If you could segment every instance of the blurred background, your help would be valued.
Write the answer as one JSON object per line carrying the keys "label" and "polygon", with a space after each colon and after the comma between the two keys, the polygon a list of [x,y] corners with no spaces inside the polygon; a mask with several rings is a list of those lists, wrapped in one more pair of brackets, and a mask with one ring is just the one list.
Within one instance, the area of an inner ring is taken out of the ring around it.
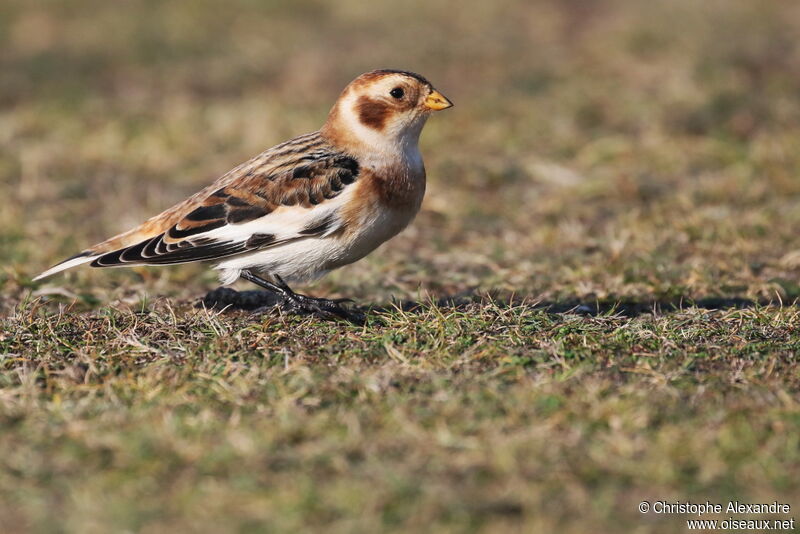
{"label": "blurred background", "polygon": [[[431,118],[420,140],[430,182],[422,211],[409,229],[363,261],[334,273],[309,290],[314,294],[353,297],[360,305],[488,291],[559,303],[631,302],[648,311],[653,303],[709,298],[793,302],[800,294],[800,2],[788,0],[310,1],[1,0],[0,7],[0,421],[0,530],[107,532],[109,524],[144,532],[258,530],[266,519],[286,531],[336,526],[328,532],[434,530],[499,531],[524,525],[534,532],[620,531],[683,532],[680,519],[643,518],[634,507],[643,498],[798,502],[797,309],[774,307],[589,318],[491,305],[392,315],[386,327],[361,330],[334,325],[207,315],[192,312],[193,300],[216,286],[215,273],[200,266],[73,271],[37,284],[30,279],[47,267],[180,201],[239,163],[276,143],[320,127],[339,92],[354,76],[379,67],[421,72],[456,104]],[[60,314],[64,303],[92,313]]]}
{"label": "blurred background", "polygon": [[[457,105],[429,121],[421,142],[431,184],[422,212],[411,229],[364,262],[334,274],[317,288],[375,301],[428,289],[442,295],[478,288],[513,291],[548,299],[591,299],[726,295],[792,298],[799,295],[800,252],[794,230],[800,220],[800,97],[800,5],[794,2],[733,0],[605,1],[389,2],[159,1],[3,1],[0,9],[0,194],[5,201],[0,214],[0,283],[6,307],[40,270],[171,205],[249,157],[287,138],[319,128],[340,90],[356,75],[375,68],[400,68],[423,73]],[[156,295],[192,296],[214,286],[214,273],[191,267],[101,272],[84,269],[49,282],[79,289],[92,302],[134,298],[143,288]]]}

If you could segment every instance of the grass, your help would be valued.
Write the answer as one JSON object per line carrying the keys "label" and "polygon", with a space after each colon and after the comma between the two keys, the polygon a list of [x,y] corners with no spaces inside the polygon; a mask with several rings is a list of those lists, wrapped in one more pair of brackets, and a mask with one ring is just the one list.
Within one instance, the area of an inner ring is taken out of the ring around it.
{"label": "grass", "polygon": [[[0,227],[0,524],[7,532],[218,531],[445,532],[684,532],[684,515],[639,514],[639,501],[784,502],[800,510],[800,373],[798,369],[800,252],[795,229],[800,227],[800,51],[796,44],[800,10],[790,2],[712,2],[672,1],[398,3],[318,2],[125,2],[10,0],[0,9]],[[421,140],[430,182],[423,210],[412,227],[368,258],[308,288],[313,294],[350,297],[375,308],[364,327],[299,318],[222,313],[196,306],[197,299],[215,286],[214,274],[199,266],[101,271],[84,269],[37,284],[30,279],[47,266],[170,205],[263,148],[318,127],[337,92],[356,74],[381,66],[421,71],[457,105],[431,120]]]}

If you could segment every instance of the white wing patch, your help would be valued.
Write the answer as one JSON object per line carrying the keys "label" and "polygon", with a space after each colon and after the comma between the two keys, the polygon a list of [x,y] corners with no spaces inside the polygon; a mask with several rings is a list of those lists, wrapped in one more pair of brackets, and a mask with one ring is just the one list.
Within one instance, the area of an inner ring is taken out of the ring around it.
{"label": "white wing patch", "polygon": [[323,237],[333,234],[341,227],[342,222],[337,211],[351,199],[355,188],[348,188],[336,197],[309,209],[297,206],[282,206],[262,217],[242,224],[227,224],[219,228],[192,237],[190,241],[207,240],[215,242],[234,243],[245,242],[254,235],[261,234],[273,235],[278,243],[308,236],[307,231],[321,225],[325,222],[329,222],[319,236]]}

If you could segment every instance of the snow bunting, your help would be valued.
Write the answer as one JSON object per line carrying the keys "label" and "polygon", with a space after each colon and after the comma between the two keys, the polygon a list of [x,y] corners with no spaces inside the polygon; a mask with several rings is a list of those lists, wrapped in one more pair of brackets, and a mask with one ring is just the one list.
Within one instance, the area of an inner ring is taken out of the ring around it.
{"label": "snow bunting", "polygon": [[334,269],[359,260],[405,228],[419,211],[425,189],[425,171],[418,146],[419,135],[431,112],[450,108],[453,104],[420,75],[399,70],[377,70],[360,75],[343,90],[321,130],[294,138],[267,150],[228,172],[197,194],[128,231],[93,246],[40,274],[35,280],[87,263],[93,267],[176,264],[199,261],[215,261],[224,286],[242,278],[278,294],[283,310],[347,317],[349,313],[336,301],[297,294],[284,281],[311,281]]}

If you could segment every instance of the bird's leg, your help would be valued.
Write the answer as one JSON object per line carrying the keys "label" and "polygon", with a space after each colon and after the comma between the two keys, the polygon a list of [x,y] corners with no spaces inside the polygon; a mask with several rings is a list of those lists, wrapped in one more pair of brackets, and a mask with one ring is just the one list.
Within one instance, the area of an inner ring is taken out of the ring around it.
{"label": "bird's leg", "polygon": [[248,271],[242,271],[241,277],[267,290],[265,291],[237,291],[228,287],[221,287],[211,291],[203,298],[202,305],[208,308],[222,309],[230,307],[234,309],[253,310],[262,312],[277,306],[283,299],[282,290],[275,285],[259,277]]}
{"label": "bird's leg", "polygon": [[[240,272],[240,277],[265,289],[271,291],[284,295],[288,287],[284,282],[283,287],[281,287],[269,281],[254,274],[248,270],[244,270]],[[276,279],[280,279],[276,277]]]}
{"label": "bird's leg", "polygon": [[[363,316],[359,313],[346,309],[340,305],[345,302],[352,302],[351,299],[332,299],[318,298],[295,293],[279,275],[273,275],[277,283],[273,283],[258,276],[249,271],[245,270],[241,274],[242,278],[270,291],[274,291],[280,295],[281,299],[279,303],[281,309],[287,312],[304,315],[311,314],[324,318],[338,317],[352,322],[363,323]],[[259,314],[274,308],[274,305],[257,309],[253,312]]]}

